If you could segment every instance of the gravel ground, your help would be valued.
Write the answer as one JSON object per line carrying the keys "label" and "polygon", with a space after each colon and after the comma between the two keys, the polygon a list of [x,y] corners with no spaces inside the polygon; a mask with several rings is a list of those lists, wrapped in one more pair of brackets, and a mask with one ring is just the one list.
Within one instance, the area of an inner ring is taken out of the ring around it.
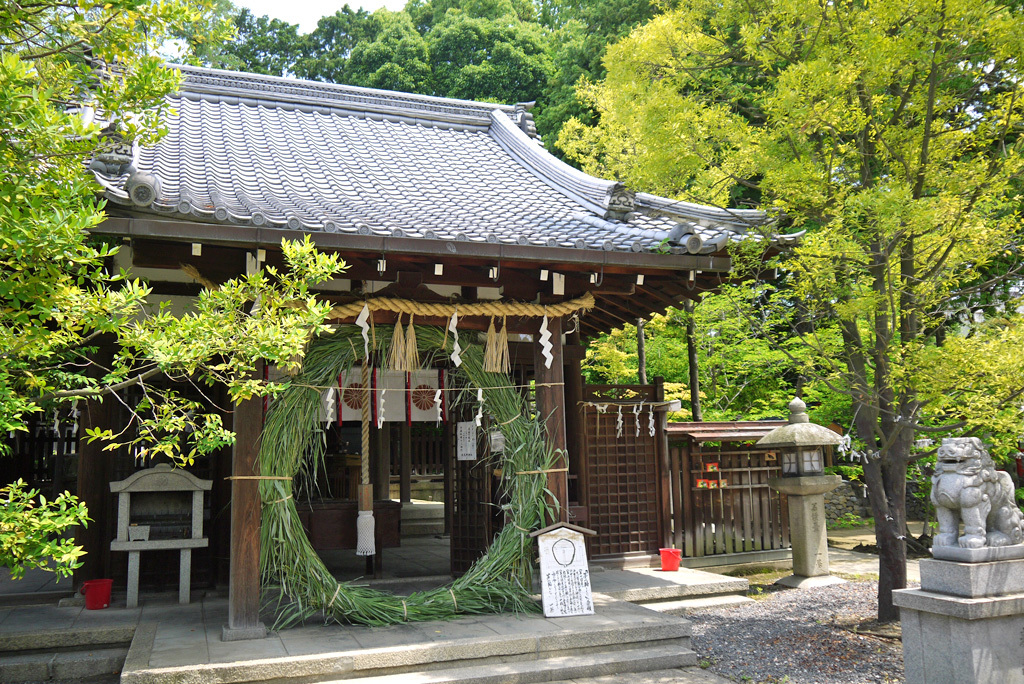
{"label": "gravel ground", "polygon": [[904,681],[901,642],[897,639],[853,633],[852,626],[873,619],[877,609],[877,581],[859,581],[813,589],[776,591],[753,603],[734,608],[704,610],[687,615],[693,626],[693,649],[698,653],[702,666],[733,680],[752,683],[831,684],[899,683]]}

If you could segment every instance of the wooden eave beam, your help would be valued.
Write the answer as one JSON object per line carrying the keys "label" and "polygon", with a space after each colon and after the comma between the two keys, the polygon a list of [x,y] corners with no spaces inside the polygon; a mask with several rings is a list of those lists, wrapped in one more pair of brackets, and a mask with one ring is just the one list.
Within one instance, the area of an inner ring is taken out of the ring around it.
{"label": "wooden eave beam", "polygon": [[[644,252],[609,251],[526,245],[516,245],[400,237],[355,235],[343,233],[312,233],[318,248],[341,252],[354,251],[388,255],[415,255],[425,259],[450,258],[474,258],[536,264],[561,264],[574,267],[568,270],[588,270],[618,268],[647,273],[663,271],[701,270],[707,272],[729,272],[732,262],[726,257],[687,255],[669,255]],[[283,239],[299,239],[308,233],[279,228],[212,224],[145,217],[110,217],[95,228],[93,233],[136,238],[173,240],[249,248],[277,248]]]}
{"label": "wooden eave beam", "polygon": [[652,312],[645,308],[641,309],[633,306],[619,298],[602,294],[598,294],[596,299],[600,302],[597,307],[607,311],[610,307],[631,319],[634,324],[638,318],[647,318]]}
{"label": "wooden eave beam", "polygon": [[635,323],[635,317],[633,320],[629,315],[624,315],[607,305],[607,303],[599,302],[596,305],[594,310],[602,313],[606,319],[610,318],[618,323],[612,327],[616,328],[620,327],[624,324],[630,324]]}
{"label": "wooden eave beam", "polygon": [[[598,333],[608,332],[621,326],[617,319],[610,317],[600,310],[594,309],[581,316],[581,327],[586,327],[592,329]],[[594,325],[595,320],[600,325]]]}

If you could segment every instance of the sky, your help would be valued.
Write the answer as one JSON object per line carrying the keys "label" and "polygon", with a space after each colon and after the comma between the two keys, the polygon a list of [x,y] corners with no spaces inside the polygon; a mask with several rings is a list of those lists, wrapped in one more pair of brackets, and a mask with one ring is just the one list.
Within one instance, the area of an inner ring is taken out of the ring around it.
{"label": "sky", "polygon": [[[318,20],[323,16],[332,14],[346,4],[346,0],[232,0],[237,7],[246,7],[257,17],[266,15],[294,24],[299,24],[301,32],[307,33],[315,29]],[[361,7],[370,12],[383,7],[393,10],[399,10],[404,8],[407,0],[348,0],[348,4],[354,8]]]}

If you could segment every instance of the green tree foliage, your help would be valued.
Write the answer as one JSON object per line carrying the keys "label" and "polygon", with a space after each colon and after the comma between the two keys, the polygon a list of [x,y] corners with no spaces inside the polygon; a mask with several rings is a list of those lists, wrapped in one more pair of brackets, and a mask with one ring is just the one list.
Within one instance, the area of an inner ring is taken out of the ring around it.
{"label": "green tree foliage", "polygon": [[319,20],[317,27],[311,33],[303,35],[298,39],[300,56],[291,71],[300,78],[339,83],[345,83],[348,61],[357,45],[368,39],[368,32],[370,15],[363,9],[354,10],[346,3],[340,10]]}
{"label": "green tree foliage", "polygon": [[[188,0],[153,3],[138,0],[69,4],[53,1],[8,6],[0,16],[0,38],[6,46],[0,57],[0,274],[0,433],[23,430],[30,415],[81,399],[101,400],[135,385],[143,387],[146,398],[136,409],[137,447],[185,461],[230,442],[234,436],[222,427],[219,417],[173,392],[149,387],[149,379],[161,376],[193,382],[224,382],[235,400],[273,391],[250,375],[254,360],[264,358],[294,366],[310,336],[321,332],[327,304],[317,303],[308,290],[311,283],[330,277],[340,266],[335,258],[317,254],[309,243],[283,244],[288,270],[253,274],[203,294],[194,312],[178,317],[146,303],[151,290],[143,283],[109,271],[107,263],[117,249],[88,236],[104,218],[103,203],[96,200],[99,189],[87,167],[91,159],[131,142],[150,144],[160,135],[159,119],[166,109],[165,95],[177,88],[178,74],[163,67],[155,53],[168,37],[208,23],[208,3]],[[73,524],[75,515],[58,516],[42,502],[37,506],[6,504],[3,524],[56,532],[62,523]],[[99,367],[92,353],[100,340],[117,342],[113,363]],[[129,439],[98,431],[91,438]],[[7,492],[20,501],[17,487]],[[67,497],[59,505],[76,506]]]}
{"label": "green tree foliage", "polygon": [[[322,18],[313,32],[299,35],[295,26],[264,17],[255,20],[245,9],[237,16],[238,37],[224,51],[229,54],[218,62],[230,67],[277,75],[289,74],[308,79],[459,98],[509,103],[539,99],[551,73],[550,47],[544,29],[534,22],[533,4],[527,0],[440,0],[436,2],[413,0],[402,13],[381,9],[371,15],[346,5],[333,15]],[[233,58],[238,66],[229,66]]]}
{"label": "green tree foliage", "polygon": [[202,61],[209,66],[238,70],[261,74],[280,76],[290,73],[303,54],[303,45],[296,25],[266,16],[256,17],[246,8],[242,8],[234,18],[233,23],[235,30],[234,38],[223,45],[221,54]]}
{"label": "green tree foliage", "polygon": [[[754,420],[773,417],[785,417],[788,398],[800,392],[811,407],[812,418],[820,423],[850,425],[849,400],[833,392],[817,376],[815,360],[807,347],[795,341],[782,347],[764,335],[762,326],[751,322],[762,315],[761,300],[771,288],[767,286],[755,287],[745,285],[723,286],[721,294],[707,294],[691,315],[680,309],[671,309],[664,315],[656,315],[645,325],[648,377],[664,376],[670,398],[680,399],[685,407],[689,404],[687,351],[685,335],[687,316],[694,316],[698,346],[698,367],[704,420]],[[584,369],[589,383],[633,383],[637,380],[636,331],[635,326],[625,326],[592,342],[588,348]],[[839,351],[839,338],[834,329],[831,333],[831,344],[835,352]],[[783,330],[788,327],[784,321],[776,321],[772,328]],[[691,420],[688,411],[684,410],[676,419]]]}
{"label": "green tree foliage", "polygon": [[407,92],[425,93],[430,87],[431,79],[430,57],[427,44],[423,37],[416,31],[408,14],[381,10],[376,12],[368,19],[367,38],[353,49],[347,67],[346,82],[356,85]]}
{"label": "green tree foliage", "polygon": [[79,560],[84,553],[82,547],[75,545],[73,540],[59,537],[63,531],[78,525],[86,525],[89,521],[85,506],[66,492],[49,502],[37,490],[27,489],[24,482],[20,480],[12,484],[0,487],[0,567],[10,568],[12,579],[21,579],[27,569],[46,569],[63,576],[70,576],[81,564]]}
{"label": "green tree foliage", "polygon": [[655,15],[657,3],[645,0],[542,0],[539,4],[539,22],[553,32],[550,40],[553,68],[549,80],[544,90],[536,119],[538,131],[553,152],[560,152],[554,145],[561,127],[572,118],[591,125],[595,120],[595,114],[589,102],[577,96],[577,84],[601,80],[606,75],[603,60],[607,46],[627,35],[635,27],[649,20]]}
{"label": "green tree foliage", "polygon": [[[237,69],[244,68],[245,63],[230,52],[231,43],[227,39],[243,29],[238,20],[242,15],[230,0],[209,0],[203,12],[195,14],[191,20],[170,28],[170,34],[174,39],[170,44],[181,54],[170,56],[170,61],[175,62],[183,59],[191,63],[201,63],[218,68]],[[253,20],[252,15],[243,10],[249,21]]]}
{"label": "green tree foliage", "polygon": [[494,18],[475,16],[462,9],[449,9],[441,20],[434,25],[426,36],[433,66],[434,94],[465,99],[500,102],[521,102],[537,100],[550,74],[550,59],[540,25],[520,21],[513,13]]}
{"label": "green tree foliage", "polygon": [[[916,434],[925,431],[984,428],[997,414],[1014,416],[1020,432],[1020,379],[1005,351],[1020,331],[1020,316],[1009,313],[983,331],[968,325],[963,343],[952,340],[958,308],[983,275],[1012,276],[1013,270],[994,268],[996,258],[1019,264],[1021,151],[1024,17],[1015,9],[993,0],[922,0],[908,3],[708,2],[697,0],[659,17],[608,51],[608,79],[585,92],[602,114],[598,127],[575,123],[562,129],[560,145],[589,170],[610,174],[654,191],[727,205],[742,197],[757,201],[796,226],[811,229],[800,248],[780,265],[792,276],[790,289],[769,301],[771,307],[799,309],[793,335],[812,350],[820,377],[843,379],[833,387],[849,392],[857,435],[862,442],[880,553],[879,618],[895,619],[890,590],[905,586],[905,482]],[[833,353],[818,332],[829,325],[840,330],[841,352]],[[983,376],[969,371],[979,356],[989,363]],[[749,262],[754,271],[764,265],[759,254]]]}

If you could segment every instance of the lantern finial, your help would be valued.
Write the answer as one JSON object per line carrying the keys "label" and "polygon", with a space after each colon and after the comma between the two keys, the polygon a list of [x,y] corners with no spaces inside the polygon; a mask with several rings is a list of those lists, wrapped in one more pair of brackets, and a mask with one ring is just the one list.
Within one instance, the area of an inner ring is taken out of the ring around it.
{"label": "lantern finial", "polygon": [[788,421],[790,424],[807,423],[809,422],[809,417],[806,411],[806,404],[798,397],[792,400],[788,405],[790,412]]}

